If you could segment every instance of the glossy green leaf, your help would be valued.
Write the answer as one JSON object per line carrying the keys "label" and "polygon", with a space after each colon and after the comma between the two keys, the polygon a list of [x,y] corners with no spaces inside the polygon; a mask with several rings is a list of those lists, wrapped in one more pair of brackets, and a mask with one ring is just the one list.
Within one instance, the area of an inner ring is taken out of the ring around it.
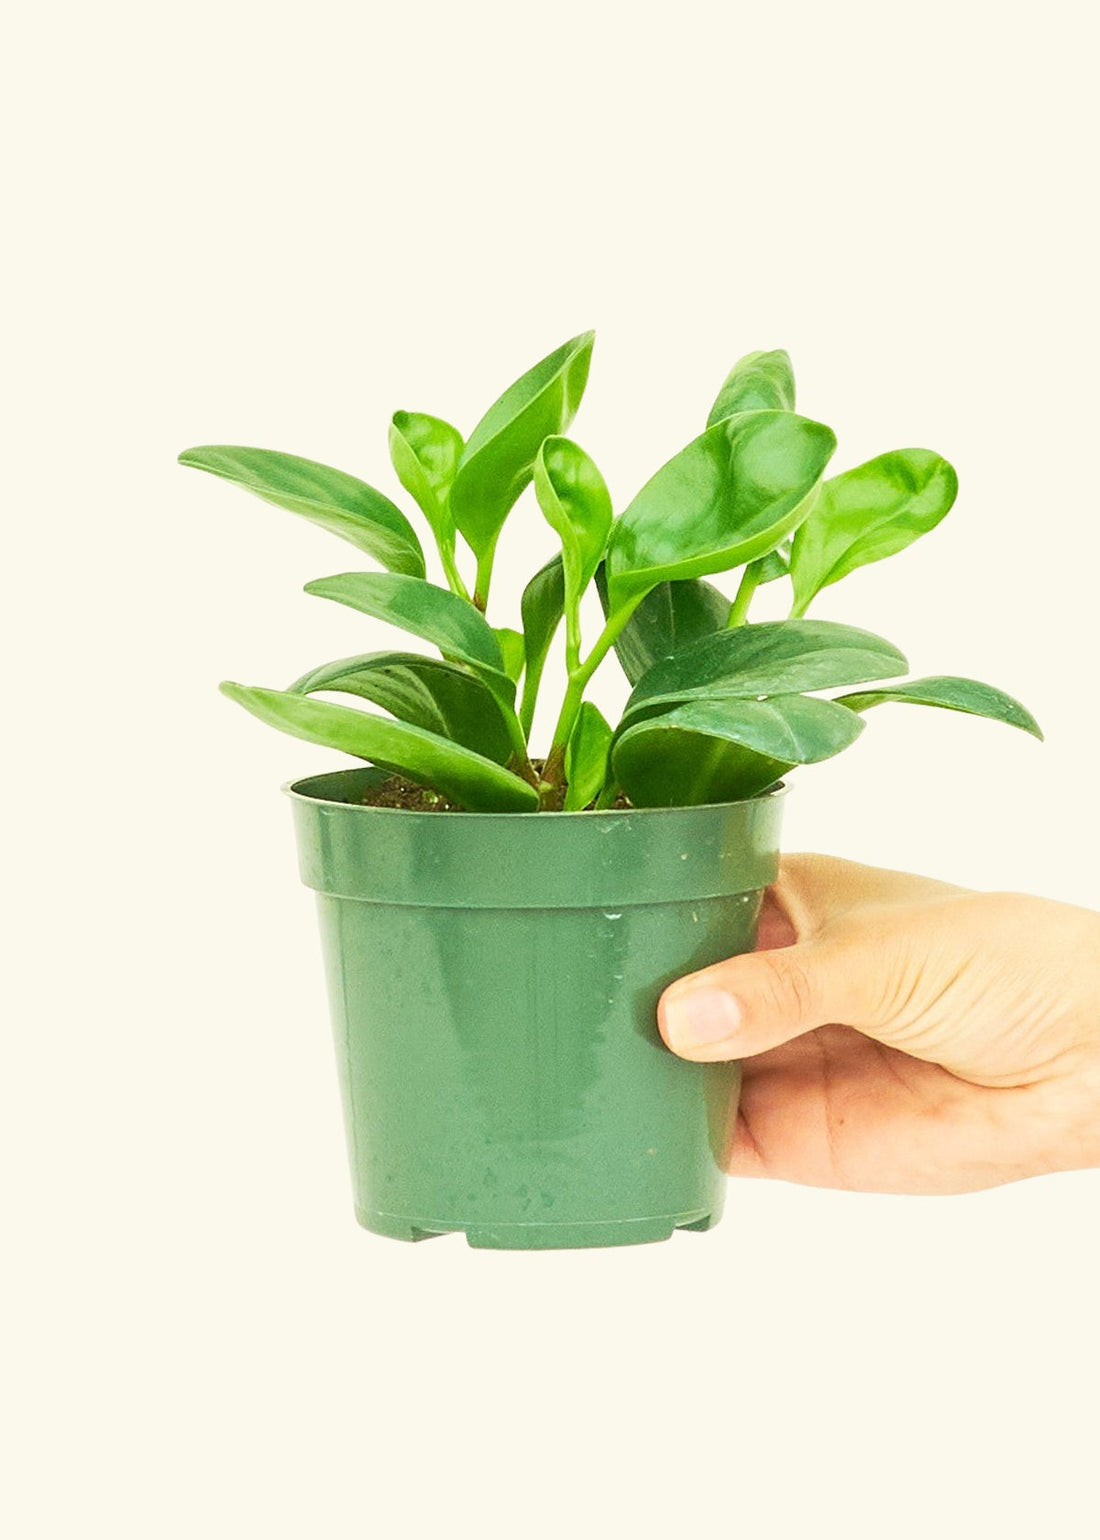
{"label": "glossy green leaf", "polygon": [[353,476],[310,460],[278,452],[238,446],[221,445],[190,448],[178,456],[181,464],[203,470],[237,484],[266,501],[300,515],[369,554],[392,572],[422,578],[426,571],[423,552],[415,532],[403,513],[383,494]]}
{"label": "glossy green leaf", "polygon": [[566,790],[564,805],[566,812],[585,809],[602,792],[607,774],[609,752],[612,740],[612,729],[595,705],[584,700],[567,747],[565,760]]}
{"label": "glossy green leaf", "polygon": [[289,693],[306,694],[332,690],[370,700],[403,721],[455,741],[500,764],[506,764],[514,748],[504,713],[507,709],[479,678],[458,664],[404,652],[380,652],[337,660],[314,669],[289,686]]}
{"label": "glossy green leaf", "polygon": [[[791,768],[789,764],[720,739],[687,731],[669,731],[659,740],[655,758],[651,740],[636,744],[632,742],[622,756],[611,755],[615,779],[635,807],[676,807],[740,801],[758,795],[782,780]],[[623,774],[630,784],[621,784]]]}
{"label": "glossy green leaf", "polygon": [[[660,584],[645,596],[618,637],[614,649],[632,686],[660,659],[672,655],[702,637],[723,629],[728,622],[731,600],[711,584],[698,578]],[[609,608],[605,564],[597,568],[595,579],[605,616],[609,615]]]}
{"label": "glossy green leaf", "polygon": [[508,513],[532,477],[535,458],[544,438],[564,432],[576,414],[587,380],[594,337],[591,331],[572,339],[540,362],[506,390],[479,422],[466,444],[451,491],[450,508],[456,526],[479,558],[492,549]]}
{"label": "glossy green leaf", "polygon": [[898,701],[939,707],[989,718],[1019,728],[1042,740],[1043,733],[1034,717],[1019,701],[995,687],[967,678],[952,676],[929,676],[885,688],[847,694],[836,698],[837,702],[860,712],[882,703]]}
{"label": "glossy green leaf", "polygon": [[644,486],[613,527],[607,559],[609,599],[614,612],[661,581],[705,576],[747,563],[775,548],[808,515],[823,470],[836,445],[830,428],[788,412],[762,411],[739,415],[716,424],[666,463]]}
{"label": "glossy green leaf", "polygon": [[515,683],[521,677],[525,664],[525,644],[522,632],[506,627],[494,627],[494,631],[500,644],[507,676]]}
{"label": "glossy green leaf", "polygon": [[610,495],[599,470],[585,450],[567,438],[555,436],[544,441],[534,462],[534,481],[537,499],[544,516],[561,540],[566,595],[570,603],[577,603],[593,577],[604,553],[613,522],[613,511]]}
{"label": "glossy green leaf", "polygon": [[505,679],[504,660],[499,640],[482,615],[465,599],[426,581],[387,574],[350,572],[308,582],[305,592],[339,602],[368,615],[389,622],[437,646],[446,657],[469,664],[481,671],[487,670]]}
{"label": "glossy green leaf", "polygon": [[903,654],[888,641],[870,632],[827,621],[795,620],[746,625],[705,636],[673,656],[658,661],[637,683],[627,704],[623,721],[667,703],[700,699],[751,698],[762,696],[791,696],[799,692],[898,676],[909,667]]}
{"label": "glossy green leaf", "polygon": [[[845,707],[809,696],[791,695],[765,700],[693,700],[664,713],[647,718],[621,732],[612,749],[613,775],[635,806],[676,806],[742,799],[763,791],[794,765],[817,762],[841,752],[859,735],[844,718]],[[847,715],[863,724],[854,712]]]}
{"label": "glossy green leaf", "polygon": [[739,413],[758,410],[781,410],[793,412],[795,407],[795,383],[790,358],[784,350],[750,353],[736,363],[722,386],[708,417],[708,427]]}
{"label": "glossy green leaf", "polygon": [[427,519],[438,541],[452,543],[454,527],[448,508],[448,497],[464,446],[462,435],[446,421],[426,414],[398,411],[393,416],[389,432],[389,445],[392,463],[402,485],[415,500]]}
{"label": "glossy green leaf", "polygon": [[304,695],[225,682],[220,689],[263,721],[294,736],[355,755],[437,791],[470,811],[537,811],[538,797],[534,788],[498,764],[432,732]]}
{"label": "glossy green leaf", "polygon": [[522,596],[521,611],[526,659],[522,705],[520,715],[525,731],[530,734],[538,688],[549,649],[564,612],[565,594],[563,561],[560,553],[538,571],[528,584]]}
{"label": "glossy green leaf", "polygon": [[903,449],[883,454],[825,482],[810,514],[794,536],[790,566],[796,614],[802,614],[817,593],[859,567],[897,553],[937,525],[952,507],[957,493],[957,476],[951,465],[938,454],[925,449]]}

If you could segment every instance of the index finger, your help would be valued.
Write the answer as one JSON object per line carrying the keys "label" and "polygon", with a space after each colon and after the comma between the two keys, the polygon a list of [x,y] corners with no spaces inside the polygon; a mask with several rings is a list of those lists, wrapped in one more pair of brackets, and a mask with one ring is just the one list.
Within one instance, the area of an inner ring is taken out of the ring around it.
{"label": "index finger", "polygon": [[778,879],[768,890],[762,907],[757,950],[793,945],[822,933],[831,923],[863,907],[892,907],[962,893],[970,890],[929,877],[865,865],[830,856],[808,853],[782,855]]}

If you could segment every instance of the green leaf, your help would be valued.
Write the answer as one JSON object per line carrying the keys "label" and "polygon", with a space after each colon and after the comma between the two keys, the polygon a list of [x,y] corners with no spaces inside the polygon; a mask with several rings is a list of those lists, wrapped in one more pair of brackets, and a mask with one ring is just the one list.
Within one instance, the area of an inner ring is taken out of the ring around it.
{"label": "green leaf", "polygon": [[245,488],[266,501],[300,515],[371,555],[391,572],[422,578],[426,571],[423,552],[415,532],[403,513],[383,494],[353,476],[314,461],[273,451],[225,445],[190,448],[179,455],[180,464],[202,469]]}
{"label": "green leaf", "polygon": [[305,592],[339,602],[368,615],[389,622],[437,646],[447,658],[469,664],[483,674],[500,676],[514,695],[514,686],[504,673],[504,660],[499,640],[481,614],[467,600],[423,580],[387,574],[350,572],[308,582]]}
{"label": "green leaf", "polygon": [[785,540],[779,547],[754,561],[751,565],[756,585],[761,586],[787,576],[789,572],[791,544],[791,540]]}
{"label": "green leaf", "polygon": [[[617,639],[615,649],[628,680],[633,686],[659,659],[672,655],[702,637],[723,629],[728,622],[731,600],[711,584],[698,578],[660,584],[649,592],[636,609]],[[596,584],[605,616],[610,615],[605,565],[601,563],[596,572]]]}
{"label": "green leaf", "polygon": [[523,634],[515,629],[504,627],[494,627],[494,631],[500,644],[507,676],[514,682],[518,682],[525,665],[525,644]]}
{"label": "green leaf", "polygon": [[904,655],[889,642],[873,633],[831,622],[804,620],[758,623],[719,631],[660,661],[639,680],[628,701],[623,721],[667,703],[701,699],[752,698],[762,696],[791,696],[799,692],[902,675],[908,666]]}
{"label": "green leaf", "polygon": [[817,593],[859,567],[897,553],[937,525],[952,507],[957,493],[957,476],[951,465],[938,454],[925,449],[903,449],[883,454],[825,482],[810,514],[795,535],[790,564],[796,614],[802,614]]}
{"label": "green leaf", "polygon": [[587,701],[583,701],[566,750],[565,771],[567,784],[564,805],[565,811],[576,811],[586,808],[602,791],[607,775],[609,752],[613,734],[610,726],[595,705]]}
{"label": "green leaf", "polygon": [[568,604],[576,604],[592,579],[606,547],[613,521],[611,498],[600,472],[586,452],[567,437],[552,436],[541,444],[534,466],[534,481],[537,499],[545,518],[561,539],[565,590]]}
{"label": "green leaf", "polygon": [[1019,701],[995,687],[967,678],[952,676],[929,676],[885,688],[859,692],[836,697],[836,701],[854,711],[862,711],[885,702],[898,701],[939,707],[985,717],[1017,727],[1042,740],[1043,733],[1034,717]]}
{"label": "green leaf", "polygon": [[613,527],[607,558],[609,599],[613,612],[662,581],[704,576],[747,563],[775,548],[808,514],[824,468],[836,445],[833,433],[823,425],[787,412],[764,411],[741,414],[716,424],[670,460],[644,486]]}
{"label": "green leaf", "polygon": [[560,553],[538,571],[527,585],[521,600],[521,611],[526,659],[522,703],[520,716],[526,733],[530,734],[538,688],[549,649],[564,612],[565,593],[563,560]]}
{"label": "green leaf", "polygon": [[427,519],[438,541],[453,545],[454,524],[448,509],[448,495],[455,476],[464,446],[462,435],[446,421],[426,414],[398,411],[393,416],[389,432],[389,445],[392,463],[402,485],[415,500]]}
{"label": "green leaf", "polygon": [[563,432],[574,418],[587,381],[594,336],[590,331],[564,344],[516,381],[485,414],[467,441],[451,491],[450,508],[455,524],[479,559],[493,548],[509,510],[532,479],[534,460],[544,439]]}
{"label": "green leaf", "polygon": [[221,685],[222,691],[261,720],[299,738],[350,753],[435,790],[470,811],[535,812],[539,798],[534,788],[496,763],[442,737],[413,726],[298,694],[226,682]]}
{"label": "green leaf", "polygon": [[750,353],[736,363],[722,386],[708,417],[708,427],[725,420],[732,415],[749,411],[774,409],[793,412],[795,407],[795,383],[790,358],[784,350]]}
{"label": "green leaf", "polygon": [[314,669],[289,686],[289,693],[310,694],[321,691],[337,691],[372,701],[399,719],[459,743],[499,764],[506,764],[514,748],[504,713],[507,709],[478,677],[456,664],[407,652],[381,652],[337,660]]}
{"label": "green leaf", "polygon": [[852,720],[863,722],[852,712],[845,723],[842,708],[833,702],[793,694],[766,700],[695,700],[634,724],[618,736],[612,750],[613,775],[635,806],[684,806],[743,799],[763,792],[794,765],[821,761],[845,749],[859,734],[852,731]]}

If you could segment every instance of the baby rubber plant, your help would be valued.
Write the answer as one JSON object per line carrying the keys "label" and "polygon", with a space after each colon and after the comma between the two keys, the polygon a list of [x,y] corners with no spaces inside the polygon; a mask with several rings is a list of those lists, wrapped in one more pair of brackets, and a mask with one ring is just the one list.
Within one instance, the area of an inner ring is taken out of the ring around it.
{"label": "baby rubber plant", "polygon": [[[423,804],[484,813],[679,806],[744,799],[762,793],[795,767],[832,757],[857,739],[869,707],[904,701],[985,716],[1043,736],[1024,705],[992,686],[952,675],[898,680],[909,668],[901,651],[877,634],[805,616],[816,595],[857,568],[899,552],[942,520],[956,500],[957,476],[945,458],[927,449],[897,449],[824,480],[837,441],[829,427],[796,413],[791,363],[785,351],[749,353],[728,374],[701,433],[655,472],[617,517],[602,475],[586,450],[566,436],[587,383],[594,334],[569,340],[509,386],[466,437],[441,417],[398,410],[388,430],[392,465],[430,530],[447,587],[428,581],[421,542],[408,518],[386,495],[351,475],[297,456],[246,447],[208,446],[185,450],[180,462],[211,472],[344,538],[384,570],[345,572],[306,583],[306,590],[409,632],[439,654],[380,650],[319,665],[282,690],[223,682],[222,691],[262,720],[303,739],[355,755],[424,789]],[[561,552],[532,577],[521,596],[522,634],[488,620],[496,543],[511,509],[532,482],[538,507],[561,541]],[[568,683],[550,742],[536,759],[529,743],[545,660],[562,623]],[[632,689],[614,728],[584,695],[595,671],[613,649]],[[755,590],[776,581],[790,582],[790,618],[753,625],[747,618]],[[605,624],[586,651],[581,634],[581,599],[591,583],[598,589]],[[331,692],[361,698],[387,716],[319,698]],[[739,574],[731,596],[705,580],[726,572]]]}

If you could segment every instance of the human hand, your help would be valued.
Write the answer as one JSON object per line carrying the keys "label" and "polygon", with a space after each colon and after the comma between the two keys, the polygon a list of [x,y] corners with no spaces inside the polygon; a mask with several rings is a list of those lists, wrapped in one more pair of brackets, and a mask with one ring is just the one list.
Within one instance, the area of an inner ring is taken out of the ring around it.
{"label": "human hand", "polygon": [[1046,1172],[1100,1165],[1100,914],[1054,901],[1012,893],[984,893],[823,856],[797,855],[782,860],[779,880],[765,897],[757,949],[679,980],[664,992],[658,1010],[659,1029],[672,1051],[697,1062],[744,1058],[744,1084],[727,1168],[735,1176],[766,1176],[817,1186],[894,1193],[949,1193],[975,1190]]}

